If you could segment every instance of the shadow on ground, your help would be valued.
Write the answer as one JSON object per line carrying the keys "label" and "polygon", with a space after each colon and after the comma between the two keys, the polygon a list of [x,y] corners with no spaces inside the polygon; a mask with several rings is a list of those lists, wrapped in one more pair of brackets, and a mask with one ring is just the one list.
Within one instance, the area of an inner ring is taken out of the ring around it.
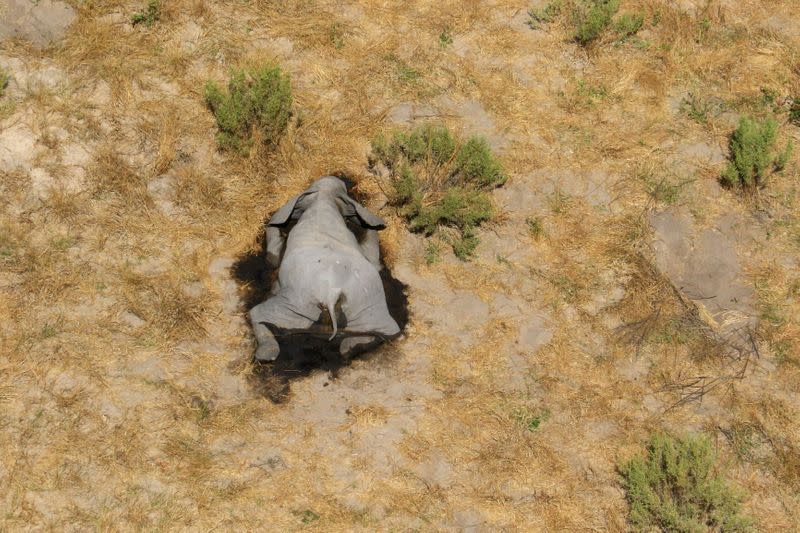
{"label": "shadow on ground", "polygon": [[[338,336],[332,341],[327,340],[329,332],[276,335],[281,351],[277,360],[270,363],[261,363],[254,361],[248,380],[254,391],[276,403],[288,401],[292,380],[304,377],[316,371],[327,371],[335,380],[340,369],[348,365],[353,358],[391,360],[396,353],[391,341],[347,359],[339,355],[339,345],[345,336]],[[231,268],[231,274],[239,285],[243,313],[268,298],[272,284],[277,277],[277,270],[269,267],[266,260],[266,239],[263,233],[256,249],[239,256]],[[406,286],[392,276],[386,265],[380,273],[390,313],[403,332],[409,318]],[[326,320],[328,314],[323,313]]]}

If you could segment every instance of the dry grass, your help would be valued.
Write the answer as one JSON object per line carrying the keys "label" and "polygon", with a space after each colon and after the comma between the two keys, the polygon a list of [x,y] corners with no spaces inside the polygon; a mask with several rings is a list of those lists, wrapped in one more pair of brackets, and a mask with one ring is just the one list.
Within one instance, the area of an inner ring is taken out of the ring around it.
{"label": "dry grass", "polygon": [[[364,531],[415,528],[426,532],[475,524],[488,530],[625,530],[627,512],[616,469],[620,459],[637,454],[652,430],[699,430],[709,433],[737,483],[748,492],[745,508],[763,531],[791,530],[800,524],[800,406],[800,303],[796,262],[800,240],[797,158],[752,201],[712,190],[725,162],[687,168],[673,164],[683,142],[725,147],[733,112],[764,113],[761,88],[798,96],[797,17],[789,0],[697,3],[696,11],[661,0],[623,1],[621,10],[645,13],[640,45],[602,40],[586,51],[570,41],[566,26],[531,31],[524,23],[529,3],[516,0],[389,3],[165,1],[161,19],[150,29],[126,23],[142,3],[105,0],[79,4],[79,17],[63,44],[39,53],[19,43],[4,43],[1,56],[18,58],[32,69],[54,66],[65,73],[63,85],[6,93],[14,109],[0,112],[0,130],[21,122],[37,133],[35,165],[51,174],[54,182],[40,196],[23,169],[0,179],[0,486],[0,528],[246,529]],[[471,121],[441,104],[444,98],[478,100],[508,145],[499,152],[510,183],[531,193],[530,213],[505,215],[483,231],[483,243],[495,232],[512,251],[479,252],[474,264],[444,261],[431,267],[390,208],[380,211],[391,224],[382,237],[386,262],[412,270],[412,320],[395,358],[356,361],[335,380],[321,371],[294,380],[288,401],[275,405],[249,387],[251,341],[223,262],[253,247],[266,216],[316,177],[339,169],[360,179],[357,188],[374,210],[382,205],[380,185],[365,172],[368,140],[387,127],[391,109],[402,101],[430,105],[439,119],[458,131]],[[649,263],[648,209],[687,204],[701,224],[733,212],[770,237],[739,254],[759,297],[758,357],[741,377],[718,338]],[[275,150],[245,158],[216,152],[214,123],[201,97],[206,80],[224,80],[233,65],[276,60],[292,77],[295,117]],[[520,311],[477,323],[473,344],[462,343],[420,304],[445,301],[450,291],[466,291],[490,305],[498,293],[514,297]],[[516,346],[518,330],[535,312],[544,315],[553,336],[535,353]],[[676,110],[686,92],[727,102],[728,110],[700,122]],[[609,202],[596,203],[583,187],[594,169],[606,173]],[[736,375],[683,402],[691,380]],[[525,234],[525,216],[543,216],[546,235],[536,240]],[[625,296],[601,311],[593,303],[616,289]],[[674,198],[652,184],[682,184]],[[78,145],[90,154],[85,161],[69,162]],[[781,125],[782,138],[798,137],[795,126]],[[788,25],[783,33],[768,25],[770,16]],[[453,45],[438,44],[444,29],[453,36]]]}

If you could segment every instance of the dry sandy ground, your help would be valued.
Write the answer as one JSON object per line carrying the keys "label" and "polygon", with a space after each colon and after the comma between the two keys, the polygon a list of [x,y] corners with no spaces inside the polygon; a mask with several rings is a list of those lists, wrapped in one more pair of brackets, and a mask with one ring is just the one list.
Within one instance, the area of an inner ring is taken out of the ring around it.
{"label": "dry sandy ground", "polygon": [[[41,47],[31,43],[61,37],[41,26],[0,44],[0,64],[11,76],[0,110],[0,529],[423,531],[625,530],[627,509],[616,466],[642,449],[651,431],[704,432],[714,441],[726,475],[746,492],[745,509],[764,532],[800,529],[800,253],[797,157],[754,198],[718,186],[727,153],[727,137],[741,113],[779,116],[781,141],[800,136],[786,120],[785,97],[800,94],[800,17],[792,1],[623,1],[622,11],[642,10],[647,22],[637,38],[617,43],[610,35],[587,51],[574,43],[561,23],[530,30],[525,1],[164,1],[162,17],[152,28],[128,23],[142,2],[71,2],[76,17],[62,39]],[[391,222],[382,236],[387,265],[407,287],[410,318],[404,337],[369,357],[323,368],[287,367],[282,373],[254,369],[241,285],[230,269],[257,246],[264,218],[313,179],[335,170],[351,173],[370,206]],[[448,254],[429,267],[422,238],[407,232],[365,166],[369,138],[382,130],[431,119],[489,138],[511,178],[493,194],[500,218],[481,229],[476,258],[466,264]],[[202,99],[202,85],[245,61],[277,61],[292,77],[296,111],[290,129],[276,151],[247,158],[216,152],[214,122]],[[705,120],[695,120],[685,111],[691,99],[708,106]],[[536,239],[525,221],[539,216],[545,232]],[[65,6],[43,0],[41,9]]]}

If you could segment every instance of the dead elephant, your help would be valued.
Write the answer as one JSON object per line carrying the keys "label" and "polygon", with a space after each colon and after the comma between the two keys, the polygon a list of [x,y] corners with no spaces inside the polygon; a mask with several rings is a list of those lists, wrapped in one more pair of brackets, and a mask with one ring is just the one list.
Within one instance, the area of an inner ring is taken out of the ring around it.
{"label": "dead elephant", "polygon": [[[385,222],[348,196],[345,183],[337,177],[328,176],[319,179],[306,190],[289,201],[274,214],[267,224],[267,262],[274,268],[278,268],[278,278],[268,299],[250,310],[249,316],[258,345],[255,356],[258,361],[274,361],[281,351],[274,335],[311,334],[328,334],[316,326],[327,312],[331,323],[329,341],[341,336],[340,353],[347,356],[379,344],[383,340],[396,337],[401,330],[389,312],[380,275],[381,268],[378,231],[385,228]],[[348,223],[359,228],[360,240],[349,227]]]}

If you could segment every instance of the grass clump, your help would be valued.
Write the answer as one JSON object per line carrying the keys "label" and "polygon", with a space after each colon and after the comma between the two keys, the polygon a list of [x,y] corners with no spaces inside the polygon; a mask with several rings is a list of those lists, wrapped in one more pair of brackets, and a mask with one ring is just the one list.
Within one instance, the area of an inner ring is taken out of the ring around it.
{"label": "grass clump", "polygon": [[715,454],[708,439],[701,436],[691,436],[680,440],[661,433],[651,437],[645,457],[635,457],[620,468],[630,510],[629,520],[634,531],[658,531],[699,532],[712,531],[729,532],[750,530],[751,524],[748,518],[740,514],[741,496],[718,475]]}
{"label": "grass clump", "polygon": [[134,14],[131,18],[131,23],[134,27],[139,24],[143,24],[150,29],[160,17],[160,0],[149,0],[146,9]]}
{"label": "grass clump", "polygon": [[257,134],[262,144],[275,145],[286,128],[291,114],[292,97],[289,79],[277,66],[259,67],[235,70],[231,75],[226,93],[215,82],[208,82],[205,88],[205,99],[215,116],[219,131],[217,138],[221,149],[245,152],[253,145],[253,137]]}
{"label": "grass clump", "polygon": [[544,233],[544,229],[542,217],[538,216],[534,217],[527,217],[525,221],[528,229],[528,233],[536,240],[539,240]]}
{"label": "grass clump", "polygon": [[644,24],[644,15],[640,13],[624,13],[616,21],[612,21],[619,8],[619,0],[553,0],[542,8],[533,8],[528,11],[529,18],[527,23],[530,28],[537,29],[556,20],[564,15],[570,25],[573,39],[583,46],[587,46],[599,38],[611,26],[618,36],[617,42],[623,42],[640,31]]}
{"label": "grass clump", "polygon": [[726,186],[735,187],[750,188],[762,185],[769,172],[782,170],[791,155],[792,143],[788,143],[782,151],[776,153],[775,148],[777,136],[777,123],[772,117],[760,122],[744,116],[740,121],[737,128],[731,135],[729,143],[730,161],[722,176],[722,181]]}
{"label": "grass clump", "polygon": [[6,89],[10,81],[10,75],[0,66],[0,97],[3,97]]}
{"label": "grass clump", "polygon": [[792,98],[789,111],[789,121],[796,126],[800,126],[800,98]]}
{"label": "grass clump", "polygon": [[542,8],[531,8],[528,12],[529,17],[528,24],[531,29],[538,29],[543,24],[552,22],[562,11],[564,4],[563,0],[554,0]]}
{"label": "grass clump", "polygon": [[620,16],[615,23],[615,29],[619,36],[620,40],[623,40],[634,35],[640,31],[644,23],[644,15],[640,13],[625,13]]}
{"label": "grass clump", "polygon": [[574,39],[581,45],[586,46],[590,44],[598,38],[610,25],[613,17],[616,13],[619,7],[618,0],[582,0],[575,3],[575,8],[573,12],[573,17],[575,28]]}
{"label": "grass clump", "polygon": [[492,217],[493,209],[487,190],[505,183],[506,177],[485,139],[471,136],[465,142],[455,138],[446,127],[438,125],[424,125],[408,131],[397,131],[389,138],[380,136],[373,140],[370,161],[371,166],[383,165],[389,172],[392,188],[392,202],[399,206],[412,231],[433,235],[443,227],[450,228],[449,241],[458,257],[465,261],[472,255],[479,241],[474,229]]}

